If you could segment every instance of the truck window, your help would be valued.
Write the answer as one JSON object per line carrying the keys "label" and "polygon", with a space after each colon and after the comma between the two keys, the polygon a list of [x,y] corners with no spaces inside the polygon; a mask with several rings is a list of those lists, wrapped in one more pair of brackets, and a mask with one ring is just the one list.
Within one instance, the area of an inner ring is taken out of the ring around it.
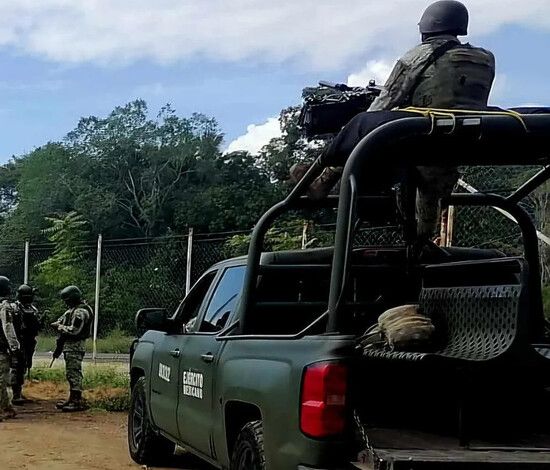
{"label": "truck window", "polygon": [[211,332],[218,331],[224,328],[230,315],[233,313],[241,292],[243,286],[245,270],[245,266],[229,267],[224,273],[216,288],[206,312],[204,319],[198,331],[205,332]]}
{"label": "truck window", "polygon": [[216,275],[216,271],[213,271],[200,280],[189,293],[189,294],[180,304],[176,312],[175,317],[182,327],[182,332],[185,333],[195,331],[195,323],[201,307],[204,302],[209,289]]}

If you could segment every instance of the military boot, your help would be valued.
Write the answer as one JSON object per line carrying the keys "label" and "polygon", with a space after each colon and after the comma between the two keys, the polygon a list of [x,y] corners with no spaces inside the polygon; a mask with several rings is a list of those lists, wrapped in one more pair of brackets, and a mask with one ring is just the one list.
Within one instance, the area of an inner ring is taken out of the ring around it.
{"label": "military boot", "polygon": [[318,200],[326,198],[337,183],[342,174],[342,167],[326,167],[322,172],[311,184],[308,191],[308,197],[313,200]]}
{"label": "military boot", "polygon": [[4,420],[8,419],[12,419],[16,417],[18,415],[17,414],[14,408],[10,405],[10,406],[6,408],[1,412],[0,417]]}
{"label": "military boot", "polygon": [[294,164],[290,169],[290,176],[289,181],[292,185],[296,185],[303,177],[306,174],[309,169],[311,165],[305,164]]}
{"label": "military boot", "polygon": [[70,404],[74,401],[74,391],[70,390],[70,395],[68,399],[64,401],[60,401],[56,404],[56,408],[60,410],[61,410],[66,406]]}
{"label": "military boot", "polygon": [[22,387],[20,386],[14,386],[16,387],[12,387],[13,392],[13,396],[12,403],[17,406],[23,405],[27,402],[26,398],[22,395]]}
{"label": "military boot", "polygon": [[62,412],[72,412],[85,411],[89,409],[89,407],[85,401],[82,397],[82,391],[75,391],[70,393],[72,393],[74,397],[73,401],[68,404],[62,408]]}
{"label": "military boot", "polygon": [[[307,193],[310,199],[315,200],[319,200],[327,197],[340,178],[343,170],[341,167],[326,167],[318,177],[313,181],[308,189]],[[309,169],[311,165],[301,164],[296,164],[291,167],[289,182],[294,185],[300,181]]]}

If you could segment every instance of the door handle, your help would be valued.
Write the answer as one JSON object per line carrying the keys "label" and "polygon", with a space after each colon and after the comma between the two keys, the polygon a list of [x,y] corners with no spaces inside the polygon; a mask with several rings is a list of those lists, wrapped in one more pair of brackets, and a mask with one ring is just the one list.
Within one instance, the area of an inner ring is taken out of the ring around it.
{"label": "door handle", "polygon": [[170,351],[170,355],[173,357],[178,358],[180,356],[180,352],[179,349],[175,349],[175,350]]}
{"label": "door handle", "polygon": [[212,353],[208,353],[206,354],[202,354],[201,357],[202,360],[207,363],[212,363],[214,360],[214,355],[210,354]]}

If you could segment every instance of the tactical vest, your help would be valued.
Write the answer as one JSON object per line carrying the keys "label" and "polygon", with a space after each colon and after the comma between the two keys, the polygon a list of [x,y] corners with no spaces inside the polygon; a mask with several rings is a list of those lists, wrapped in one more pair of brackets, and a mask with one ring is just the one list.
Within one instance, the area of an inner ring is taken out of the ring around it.
{"label": "tactical vest", "polygon": [[483,49],[474,47],[468,44],[461,44],[449,50],[424,72],[418,85],[412,95],[412,106],[451,109],[467,109],[478,110],[487,108],[489,96],[495,75],[494,58],[490,52]]}
{"label": "tactical vest", "polygon": [[25,336],[21,339],[30,339],[35,337],[38,333],[40,328],[39,323],[38,314],[38,310],[35,306],[31,304],[26,306],[18,301],[15,305],[18,311],[18,315],[20,316],[21,326],[21,336]]}
{"label": "tactical vest", "polygon": [[85,304],[81,304],[76,307],[72,308],[66,318],[64,324],[65,326],[69,326],[72,322],[72,318],[74,313],[76,309],[81,308],[86,310],[89,314],[88,320],[83,326],[79,334],[77,335],[72,335],[67,338],[68,341],[77,341],[84,340],[88,339],[91,335],[91,329],[93,324],[93,320],[94,316],[93,311],[89,305]]}

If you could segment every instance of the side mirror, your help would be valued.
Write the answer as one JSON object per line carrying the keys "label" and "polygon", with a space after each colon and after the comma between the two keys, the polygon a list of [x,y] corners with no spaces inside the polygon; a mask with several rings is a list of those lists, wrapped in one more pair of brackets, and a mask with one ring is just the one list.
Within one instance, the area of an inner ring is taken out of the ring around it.
{"label": "side mirror", "polygon": [[135,318],[135,326],[138,337],[141,337],[147,330],[168,331],[168,323],[169,323],[166,310],[159,308],[146,308],[138,311]]}

